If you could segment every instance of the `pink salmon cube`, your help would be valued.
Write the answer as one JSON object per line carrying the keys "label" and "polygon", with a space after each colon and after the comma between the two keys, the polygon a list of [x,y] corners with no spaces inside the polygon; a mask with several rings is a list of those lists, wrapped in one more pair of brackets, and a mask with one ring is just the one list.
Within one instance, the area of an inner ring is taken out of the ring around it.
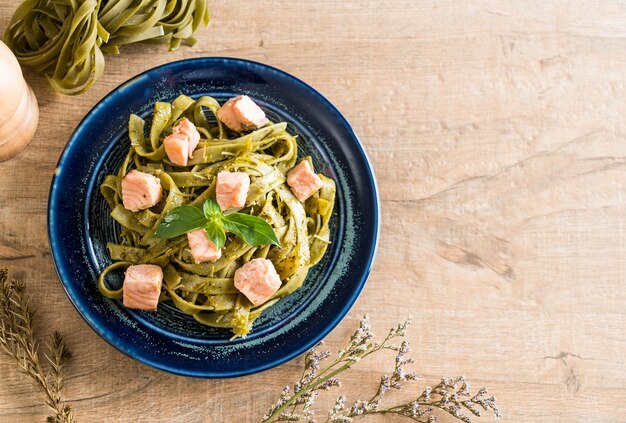
{"label": "pink salmon cube", "polygon": [[123,284],[123,305],[129,308],[144,310],[156,311],[161,290],[163,275],[162,269],[158,265],[145,264],[129,266],[125,273],[125,278]]}
{"label": "pink salmon cube", "polygon": [[172,128],[172,133],[181,134],[187,137],[189,141],[188,157],[191,158],[193,157],[193,153],[197,146],[200,140],[200,135],[194,124],[186,118],[183,118],[177,125]]}
{"label": "pink salmon cube", "polygon": [[188,137],[179,133],[172,133],[165,138],[163,142],[168,159],[173,163],[179,166],[186,166],[188,162],[190,146],[190,143]]}
{"label": "pink salmon cube", "polygon": [[247,173],[241,172],[231,172],[223,171],[218,173],[217,177],[216,192],[216,199],[222,210],[233,208],[239,208],[244,206],[246,201],[247,196],[250,185],[250,179]]}
{"label": "pink salmon cube", "polygon": [[293,193],[299,201],[304,201],[320,189],[323,185],[322,179],[316,174],[312,170],[310,163],[306,160],[302,160],[297,166],[290,170],[287,176],[287,183],[291,188]]}
{"label": "pink salmon cube", "polygon": [[200,135],[194,124],[184,117],[177,125],[172,128],[172,133],[165,138],[163,142],[166,154],[171,162],[179,166],[186,166],[189,158],[193,157],[193,153],[199,143]]}
{"label": "pink salmon cube", "polygon": [[235,272],[234,279],[234,286],[242,293],[256,306],[260,305],[267,301],[281,286],[281,280],[270,260],[262,258],[256,258],[246,263]]}
{"label": "pink salmon cube", "polygon": [[152,207],[160,201],[162,194],[162,190],[159,178],[147,173],[141,172],[134,169],[124,176],[121,183],[123,206],[128,210],[135,212]]}
{"label": "pink salmon cube", "polygon": [[221,250],[217,250],[215,245],[208,237],[205,229],[198,229],[187,233],[188,241],[194,260],[197,264],[209,261],[213,262],[217,260],[221,257]]}
{"label": "pink salmon cube", "polygon": [[261,108],[252,100],[247,95],[242,95],[230,99],[221,106],[217,113],[217,118],[233,131],[240,132],[257,129],[270,122]]}

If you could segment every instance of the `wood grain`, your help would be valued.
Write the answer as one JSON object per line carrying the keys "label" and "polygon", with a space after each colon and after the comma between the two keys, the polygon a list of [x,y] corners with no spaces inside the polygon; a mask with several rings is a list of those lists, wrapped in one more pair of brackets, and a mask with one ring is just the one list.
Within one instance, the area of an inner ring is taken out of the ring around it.
{"label": "wood grain", "polygon": [[[0,165],[0,262],[28,281],[44,330],[57,328],[69,335],[69,346],[74,353],[66,388],[82,422],[256,422],[284,385],[298,377],[301,359],[258,375],[232,380],[190,380],[154,371],[120,354],[95,335],[70,304],[55,275],[46,240],[46,198],[55,162],[76,124],[100,98],[124,80],[155,65],[187,57],[234,56],[265,62],[298,76],[320,90],[346,115],[364,142],[376,169],[382,200],[382,236],[376,265],[364,292],[344,322],[326,339],[330,347],[339,347],[364,313],[370,314],[379,333],[410,314],[415,322],[410,337],[424,385],[440,376],[461,374],[496,393],[507,422],[626,422],[626,312],[626,238],[624,218],[626,214],[626,5],[620,2],[546,1],[318,1],[287,2],[275,0],[234,2],[211,1],[212,27],[199,33],[199,45],[169,53],[157,46],[129,47],[121,55],[107,58],[105,75],[90,91],[76,99],[54,94],[40,76],[25,72],[38,96],[42,118],[34,141],[19,157]],[[44,421],[47,411],[36,393],[3,357],[0,361],[0,422]],[[380,357],[361,364],[345,379],[344,390],[350,400],[370,394],[381,371],[390,370],[391,357]],[[5,28],[19,0],[0,3],[0,29]]]}

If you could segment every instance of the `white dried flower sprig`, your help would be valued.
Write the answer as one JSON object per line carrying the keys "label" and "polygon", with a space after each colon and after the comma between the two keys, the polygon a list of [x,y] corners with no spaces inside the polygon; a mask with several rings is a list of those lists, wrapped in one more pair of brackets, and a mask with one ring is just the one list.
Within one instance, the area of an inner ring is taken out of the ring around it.
{"label": "white dried flower sprig", "polygon": [[446,413],[465,423],[472,423],[472,416],[479,417],[486,411],[499,419],[500,413],[494,396],[488,396],[486,388],[481,388],[476,395],[472,396],[469,383],[462,376],[457,378],[443,378],[439,384],[434,387],[426,387],[417,398],[407,403],[386,407],[382,404],[386,394],[393,389],[401,389],[404,382],[418,380],[417,374],[406,370],[405,366],[415,363],[413,359],[406,356],[410,353],[410,344],[403,340],[399,345],[391,344],[391,340],[404,337],[411,320],[406,321],[391,329],[382,342],[375,342],[367,315],[361,321],[359,327],[352,336],[347,347],[339,351],[333,360],[329,351],[319,351],[319,345],[305,354],[303,372],[300,380],[291,387],[285,387],[278,401],[271,407],[263,418],[263,423],[276,422],[301,422],[316,423],[312,407],[320,392],[342,385],[337,375],[348,369],[364,358],[380,350],[391,350],[396,353],[394,370],[391,375],[383,374],[375,394],[368,400],[357,400],[347,407],[345,396],[338,397],[333,408],[328,412],[324,423],[350,423],[359,416],[378,414],[402,416],[417,422],[426,423],[436,422],[438,413]]}

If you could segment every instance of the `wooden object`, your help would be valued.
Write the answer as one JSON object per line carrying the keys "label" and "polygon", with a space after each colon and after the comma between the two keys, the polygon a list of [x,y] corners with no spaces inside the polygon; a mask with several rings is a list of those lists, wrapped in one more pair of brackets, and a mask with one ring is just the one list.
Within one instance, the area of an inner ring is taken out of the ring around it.
{"label": "wooden object", "polygon": [[18,62],[8,47],[0,40],[0,91],[1,95],[0,102],[0,162],[10,159],[25,148],[31,140],[37,128],[39,115],[37,101],[33,91],[24,79]]}
{"label": "wooden object", "polygon": [[[626,311],[626,120],[626,8],[621,2],[468,0],[464,1],[292,1],[262,0],[249,2],[211,1],[212,27],[198,32],[198,45],[168,53],[165,46],[125,47],[119,56],[107,56],[105,76],[81,97],[53,95],[43,78],[29,78],[39,98],[42,115],[40,130],[29,148],[13,160],[0,165],[0,264],[7,265],[27,281],[44,335],[56,328],[67,334],[73,355],[65,385],[81,422],[165,422],[170,423],[257,422],[285,385],[299,378],[302,358],[269,371],[245,378],[209,381],[186,379],[155,371],[124,356],[98,337],[77,314],[57,280],[46,240],[46,198],[57,159],[77,123],[107,92],[137,73],[168,61],[199,56],[232,56],[258,60],[285,70],[313,85],[344,113],[363,141],[376,170],[382,201],[382,228],[377,260],[367,285],[348,317],[325,339],[328,349],[341,347],[363,314],[369,314],[379,335],[410,314],[414,322],[409,337],[421,381],[397,393],[404,398],[440,376],[464,374],[476,387],[487,386],[499,399],[506,423],[614,423],[626,420]],[[47,411],[37,390],[15,371],[12,361],[0,356],[0,422],[25,423],[44,421]],[[361,362],[344,380],[342,391],[351,400],[372,396],[381,371],[392,371],[391,354]],[[0,30],[5,28],[19,0],[0,1]],[[332,391],[319,400],[319,407],[331,407]],[[401,422],[405,420],[374,418],[354,422]]]}

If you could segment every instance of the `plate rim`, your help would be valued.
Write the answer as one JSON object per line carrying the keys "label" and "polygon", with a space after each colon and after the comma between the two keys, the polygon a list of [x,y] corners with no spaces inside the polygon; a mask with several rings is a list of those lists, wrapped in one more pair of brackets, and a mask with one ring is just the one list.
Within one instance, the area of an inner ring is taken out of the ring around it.
{"label": "plate rim", "polygon": [[[379,248],[381,214],[380,195],[377,181],[371,160],[359,136],[345,117],[329,100],[316,89],[299,78],[271,65],[246,59],[223,56],[202,56],[168,62],[141,72],[122,82],[102,97],[85,115],[73,130],[58,159],[50,184],[47,207],[47,226],[48,244],[57,278],[70,302],[81,317],[98,336],[118,351],[140,363],[162,371],[180,376],[208,379],[239,377],[258,373],[278,366],[296,358],[316,345],[332,331],[342,321],[352,308],[363,290],[371,272]],[[372,219],[375,223],[372,235],[373,241],[369,247],[367,261],[361,272],[360,279],[352,295],[336,314],[334,319],[325,325],[316,335],[295,349],[275,360],[263,361],[257,365],[244,369],[236,369],[228,371],[214,371],[188,369],[170,366],[164,363],[135,355],[123,348],[124,341],[114,334],[113,339],[109,339],[102,327],[77,303],[62,275],[62,267],[68,267],[66,263],[59,257],[53,245],[60,249],[59,241],[53,233],[51,222],[55,219],[54,212],[51,206],[52,200],[58,188],[59,168],[62,168],[73,145],[81,142],[77,133],[108,99],[123,89],[131,87],[150,73],[177,66],[205,61],[226,62],[239,66],[243,65],[264,68],[298,84],[311,93],[339,119],[355,142],[366,164],[367,180],[371,185],[374,205]]]}

